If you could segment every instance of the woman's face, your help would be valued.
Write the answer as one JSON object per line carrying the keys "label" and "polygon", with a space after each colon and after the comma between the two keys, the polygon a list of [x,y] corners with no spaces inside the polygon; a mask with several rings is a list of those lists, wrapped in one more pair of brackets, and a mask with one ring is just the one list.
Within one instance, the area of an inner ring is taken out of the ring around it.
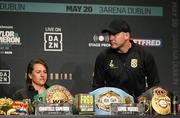
{"label": "woman's face", "polygon": [[32,84],[38,86],[44,86],[47,80],[47,71],[44,65],[40,64],[34,64],[32,73],[31,73],[27,76],[31,77],[29,78],[32,79]]}

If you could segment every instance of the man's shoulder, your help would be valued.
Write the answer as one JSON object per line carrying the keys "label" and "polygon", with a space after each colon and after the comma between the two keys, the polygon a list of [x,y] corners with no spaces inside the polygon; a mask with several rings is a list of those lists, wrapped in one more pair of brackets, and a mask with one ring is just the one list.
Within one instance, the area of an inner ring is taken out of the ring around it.
{"label": "man's shoulder", "polygon": [[97,59],[103,60],[105,58],[109,57],[109,56],[113,54],[111,53],[113,53],[111,48],[107,48],[103,50],[98,54]]}
{"label": "man's shoulder", "polygon": [[133,50],[134,52],[139,54],[141,57],[146,58],[151,58],[153,56],[151,52],[148,50],[149,49],[141,45],[134,43],[133,46]]}
{"label": "man's shoulder", "polygon": [[110,48],[107,48],[101,51],[100,54],[106,55],[114,53],[114,50],[113,49],[109,47]]}
{"label": "man's shoulder", "polygon": [[133,47],[134,51],[137,51],[143,53],[148,53],[147,49],[141,45],[134,43],[133,42]]}
{"label": "man's shoulder", "polygon": [[143,50],[144,50],[144,47],[143,46],[136,43],[132,42],[132,45],[134,49]]}

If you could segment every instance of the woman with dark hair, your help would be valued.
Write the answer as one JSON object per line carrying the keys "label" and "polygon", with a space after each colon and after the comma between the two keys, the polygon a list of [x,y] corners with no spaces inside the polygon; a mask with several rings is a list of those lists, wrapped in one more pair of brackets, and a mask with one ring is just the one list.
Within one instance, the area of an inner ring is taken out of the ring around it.
{"label": "woman with dark hair", "polygon": [[38,101],[45,102],[45,98],[48,86],[47,84],[48,76],[48,67],[45,61],[40,58],[36,58],[36,59],[31,60],[29,64],[28,65],[27,69],[26,82],[26,88],[21,89],[16,92],[13,96],[13,99],[16,100],[31,99],[31,101],[35,101],[36,102]]}

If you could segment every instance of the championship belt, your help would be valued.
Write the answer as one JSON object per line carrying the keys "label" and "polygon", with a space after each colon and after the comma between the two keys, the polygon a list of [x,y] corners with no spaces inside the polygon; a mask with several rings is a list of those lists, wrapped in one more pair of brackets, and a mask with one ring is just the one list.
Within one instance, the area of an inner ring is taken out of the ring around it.
{"label": "championship belt", "polygon": [[138,102],[144,105],[145,109],[144,113],[145,112],[147,114],[154,114],[156,113],[162,115],[166,115],[171,113],[171,100],[169,96],[168,97],[168,92],[164,89],[160,87],[155,87],[151,88],[144,93],[140,96],[138,98]]}
{"label": "championship belt", "polygon": [[113,105],[111,104],[116,104],[120,103],[125,104],[129,104],[134,103],[134,98],[130,95],[124,91],[118,88],[110,87],[104,87],[97,89],[89,93],[93,95],[94,95],[95,101],[95,111],[96,115],[111,115],[112,111],[111,106]]}
{"label": "championship belt", "polygon": [[69,103],[71,106],[73,103],[72,96],[68,90],[64,87],[59,85],[54,85],[50,87],[47,92],[46,97],[46,103],[51,104],[58,104]]}
{"label": "championship belt", "polygon": [[0,115],[27,115],[28,113],[28,111],[29,105],[23,101],[14,101],[10,98],[0,98]]}
{"label": "championship belt", "polygon": [[159,87],[157,89],[156,87],[153,91],[153,95],[155,96],[153,96],[151,101],[152,107],[158,114],[165,115],[170,114],[171,110],[171,101],[169,97],[167,95],[167,91],[166,91],[163,89]]}
{"label": "championship belt", "polygon": [[106,92],[105,92],[101,94],[100,95],[98,98],[97,102],[96,103],[96,104],[98,108],[109,112],[110,110],[110,104],[113,103],[122,103],[122,99],[121,96],[120,96],[116,93],[112,91],[108,91]]}
{"label": "championship belt", "polygon": [[70,115],[72,114],[72,110],[73,98],[69,91],[65,87],[58,85],[54,85],[52,86],[47,90],[46,97],[46,103],[41,103],[40,101],[40,103],[36,105],[35,111],[35,115]]}

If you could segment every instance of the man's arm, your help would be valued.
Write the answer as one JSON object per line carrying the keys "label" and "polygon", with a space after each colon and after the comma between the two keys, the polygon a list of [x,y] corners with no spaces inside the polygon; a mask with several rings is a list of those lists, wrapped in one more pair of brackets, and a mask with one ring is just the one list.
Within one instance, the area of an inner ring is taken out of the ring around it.
{"label": "man's arm", "polygon": [[92,86],[93,90],[94,90],[101,87],[105,86],[105,75],[106,77],[105,72],[105,68],[103,63],[103,59],[102,56],[99,55],[96,60],[95,65],[94,71],[93,82]]}

